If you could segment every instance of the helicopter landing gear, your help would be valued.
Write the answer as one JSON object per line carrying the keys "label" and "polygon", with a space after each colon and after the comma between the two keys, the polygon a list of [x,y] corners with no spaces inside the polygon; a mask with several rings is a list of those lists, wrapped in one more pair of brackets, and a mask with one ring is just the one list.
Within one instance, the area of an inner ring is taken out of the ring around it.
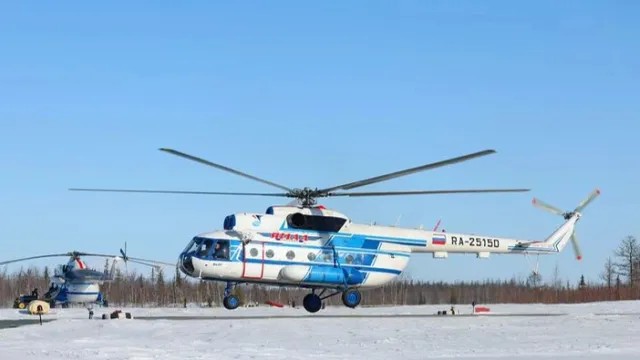
{"label": "helicopter landing gear", "polygon": [[306,295],[303,299],[303,306],[308,312],[313,313],[317,312],[318,311],[322,308],[322,300],[319,295],[315,294],[315,293],[312,289],[312,293]]}
{"label": "helicopter landing gear", "polygon": [[342,294],[342,301],[345,306],[350,308],[354,308],[358,306],[360,303],[362,298],[360,293],[359,290],[355,289],[346,289]]}
{"label": "helicopter landing gear", "polygon": [[226,309],[231,310],[236,309],[240,304],[240,302],[238,297],[230,293],[234,286],[230,283],[232,282],[227,282],[225,288],[224,292],[223,305]]}
{"label": "helicopter landing gear", "polygon": [[312,289],[312,292],[303,298],[303,306],[308,312],[313,313],[317,312],[323,308],[323,300],[334,296],[342,293],[342,301],[345,306],[351,308],[355,308],[360,304],[362,297],[360,291],[356,289],[352,289],[340,290],[334,292],[328,295],[324,296],[323,295],[327,290],[325,287],[320,294],[316,294],[314,289]]}

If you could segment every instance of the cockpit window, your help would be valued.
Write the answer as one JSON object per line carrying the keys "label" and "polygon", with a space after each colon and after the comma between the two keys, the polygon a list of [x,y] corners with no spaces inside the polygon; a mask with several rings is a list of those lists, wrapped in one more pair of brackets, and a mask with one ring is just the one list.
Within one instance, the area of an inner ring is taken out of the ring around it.
{"label": "cockpit window", "polygon": [[206,257],[210,254],[209,253],[213,246],[213,240],[211,239],[206,239],[201,243],[203,244],[199,247],[198,254],[199,257]]}
{"label": "cockpit window", "polygon": [[202,243],[203,239],[204,238],[198,237],[194,237],[188,244],[183,251],[183,253],[189,253],[195,251],[198,246]]}
{"label": "cockpit window", "polygon": [[213,254],[212,255],[215,261],[216,260],[228,260],[229,258],[229,242],[226,240],[218,240],[215,245]]}
{"label": "cockpit window", "polygon": [[230,244],[228,240],[222,240],[199,237],[195,237],[187,247],[184,253],[190,253],[201,259],[214,260],[229,260]]}

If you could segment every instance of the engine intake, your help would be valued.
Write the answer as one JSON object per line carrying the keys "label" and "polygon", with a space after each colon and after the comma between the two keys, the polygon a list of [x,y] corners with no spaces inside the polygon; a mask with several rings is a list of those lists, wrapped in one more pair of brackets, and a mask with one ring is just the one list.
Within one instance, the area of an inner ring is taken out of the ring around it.
{"label": "engine intake", "polygon": [[292,226],[297,228],[301,228],[305,226],[306,222],[306,217],[304,214],[297,212],[299,213],[294,213],[287,216],[287,220],[288,224]]}

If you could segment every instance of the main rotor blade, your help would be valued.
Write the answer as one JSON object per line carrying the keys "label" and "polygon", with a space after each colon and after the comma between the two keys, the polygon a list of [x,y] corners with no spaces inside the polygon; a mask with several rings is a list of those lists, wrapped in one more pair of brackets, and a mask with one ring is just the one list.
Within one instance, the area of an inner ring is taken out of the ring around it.
{"label": "main rotor blade", "polygon": [[594,199],[601,193],[598,189],[594,189],[576,208],[575,211],[580,212]]}
{"label": "main rotor blade", "polygon": [[172,266],[176,266],[176,263],[170,263],[162,261],[158,261],[154,260],[144,259],[133,257],[126,256],[128,257],[124,260],[126,261],[151,266],[156,266],[156,267],[161,265]]}
{"label": "main rotor blade", "polygon": [[0,262],[0,265],[4,265],[12,263],[30,260],[43,258],[54,257],[69,257],[69,253],[66,253],[62,254],[55,254],[41,255],[23,258],[16,259]]}
{"label": "main rotor blade", "polygon": [[184,194],[207,195],[223,195],[246,196],[263,196],[286,197],[292,197],[287,193],[258,193],[236,192],[219,192],[197,191],[161,190],[117,189],[104,189],[82,188],[70,188],[69,191],[101,192],[112,192],[135,193],[154,193],[177,194]]}
{"label": "main rotor blade", "polygon": [[384,181],[422,171],[436,168],[472,159],[477,157],[484,156],[495,153],[497,151],[490,149],[481,151],[453,158],[423,165],[378,176],[362,180],[352,182],[332,187],[319,190],[319,192],[330,192],[341,189],[342,190],[347,190]]}
{"label": "main rotor blade", "polygon": [[582,254],[579,246],[578,243],[576,235],[574,230],[574,232],[571,236],[571,239],[575,255],[577,260],[581,260],[582,258]]}
{"label": "main rotor blade", "polygon": [[80,252],[76,252],[75,255],[85,257],[103,257],[108,258],[119,257],[119,255],[111,254],[104,254],[90,253]]}
{"label": "main rotor blade", "polygon": [[513,192],[526,192],[531,190],[529,189],[469,189],[465,190],[426,190],[404,191],[371,192],[345,192],[329,193],[328,196],[351,196],[355,197],[364,196],[383,196],[406,195],[417,195],[440,194],[467,193],[490,193]]}
{"label": "main rotor blade", "polygon": [[173,149],[165,148],[160,148],[159,150],[178,156],[210,166],[229,172],[269,185],[276,187],[283,190],[291,192],[292,189],[282,185],[265,180],[225,166],[194,156]]}
{"label": "main rotor blade", "polygon": [[556,207],[546,203],[534,197],[532,201],[533,205],[551,212],[561,216],[563,216],[563,211],[562,211]]}

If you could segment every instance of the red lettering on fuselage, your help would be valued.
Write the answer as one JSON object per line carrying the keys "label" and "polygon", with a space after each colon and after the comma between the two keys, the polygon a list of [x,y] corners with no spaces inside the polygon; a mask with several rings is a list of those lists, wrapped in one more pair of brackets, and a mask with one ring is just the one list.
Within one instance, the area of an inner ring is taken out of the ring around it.
{"label": "red lettering on fuselage", "polygon": [[308,235],[306,234],[287,233],[279,232],[272,232],[270,237],[277,240],[294,241],[303,242],[308,240]]}

